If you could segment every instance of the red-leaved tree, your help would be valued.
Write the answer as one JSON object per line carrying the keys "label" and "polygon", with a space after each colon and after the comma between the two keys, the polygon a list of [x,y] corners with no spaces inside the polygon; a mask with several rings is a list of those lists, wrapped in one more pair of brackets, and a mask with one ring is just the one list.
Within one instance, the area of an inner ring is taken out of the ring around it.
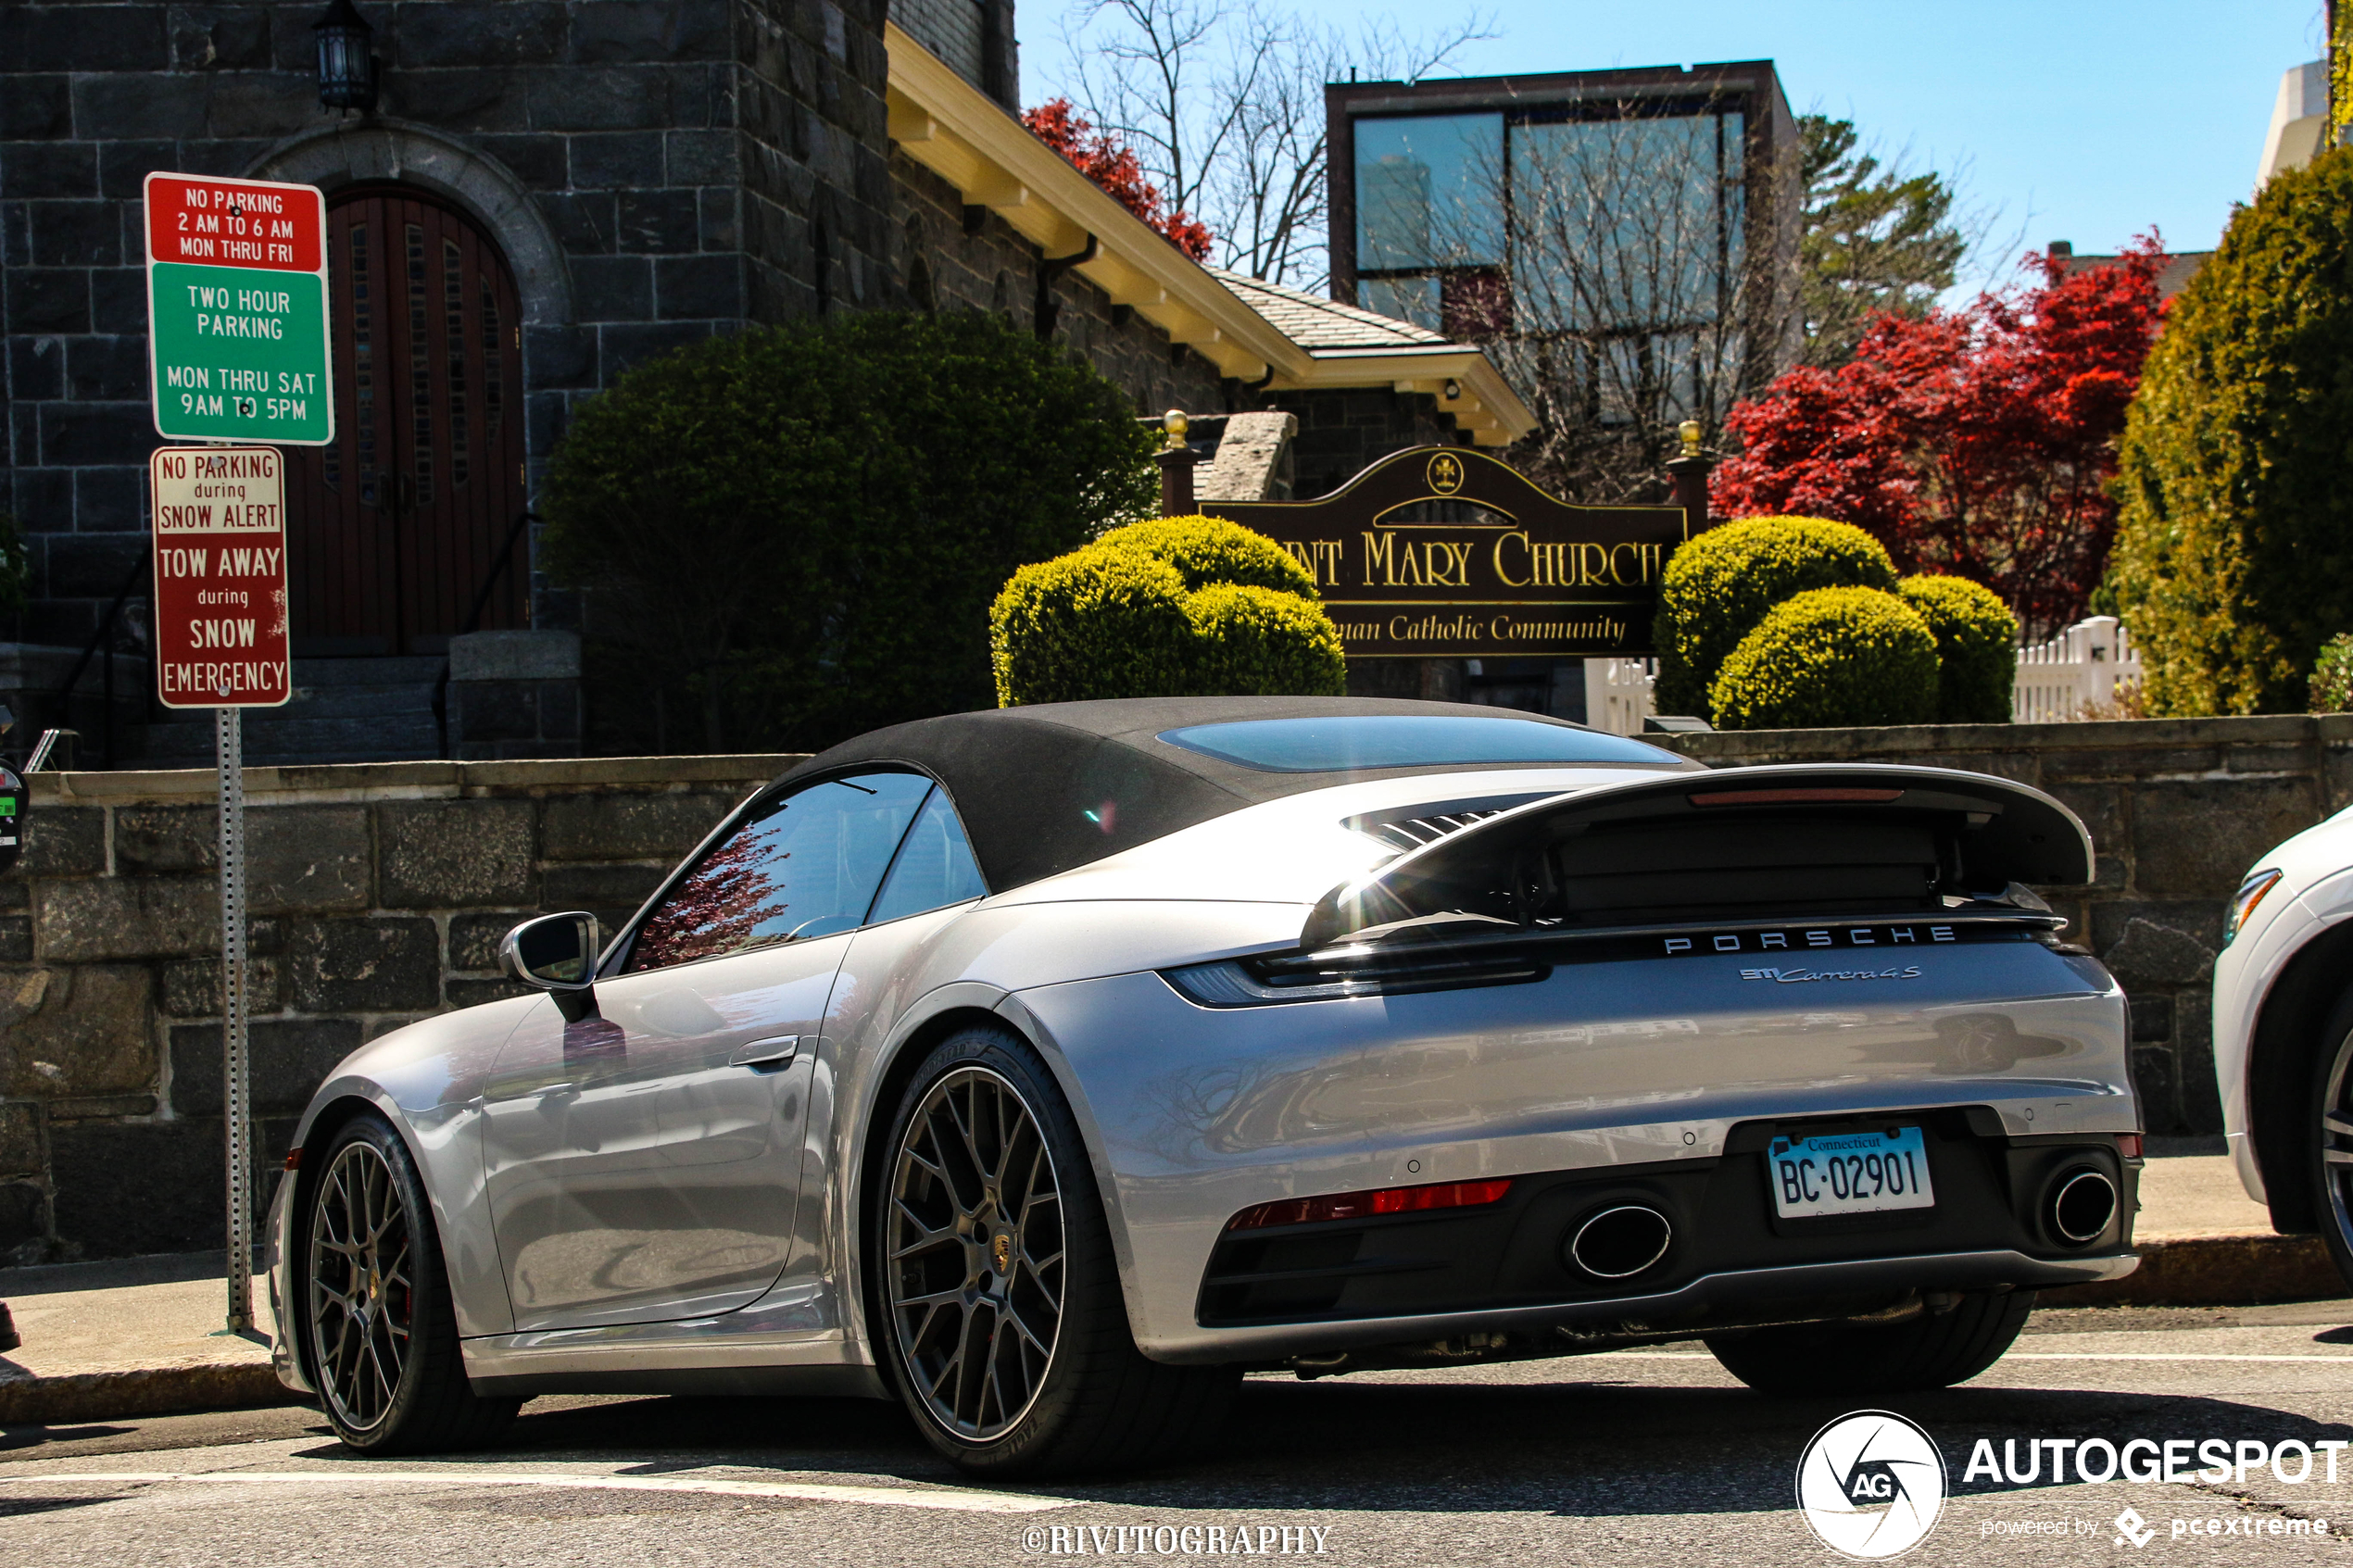
{"label": "red-leaved tree", "polygon": [[1834,371],[1802,367],[1780,377],[1759,396],[1735,405],[1725,422],[1743,448],[1714,471],[1712,508],[1724,515],[1814,514],[1856,523],[1878,535],[1903,570],[1946,571],[1984,583],[2007,601],[2030,637],[2041,637],[2081,618],[2104,569],[2116,527],[2116,444],[2161,314],[2156,278],[2165,257],[2153,231],[2110,267],[2070,269],[2065,257],[2028,257],[2042,282],[1994,294],[1959,311],[1932,310],[1919,320],[1881,314],[1867,332],[1853,361]]}
{"label": "red-leaved tree", "polygon": [[1058,97],[1022,114],[1025,126],[1081,172],[1197,262],[1207,259],[1213,238],[1212,232],[1181,210],[1167,212],[1161,190],[1146,180],[1139,159],[1132,150],[1077,113],[1067,97]]}

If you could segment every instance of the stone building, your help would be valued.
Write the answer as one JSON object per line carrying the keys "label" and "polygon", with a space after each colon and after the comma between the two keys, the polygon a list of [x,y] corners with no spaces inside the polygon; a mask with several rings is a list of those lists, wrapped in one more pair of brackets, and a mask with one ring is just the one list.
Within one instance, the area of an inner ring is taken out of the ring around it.
{"label": "stone building", "polygon": [[451,669],[451,638],[564,626],[569,606],[530,570],[529,495],[575,406],[647,357],[719,332],[840,310],[987,309],[1071,347],[1133,395],[1138,410],[1294,413],[1310,489],[1412,441],[1508,443],[1534,421],[1490,362],[1438,335],[1218,274],[1188,259],[1022,128],[1010,1],[734,0],[387,0],[361,5],[377,62],[375,107],[361,113],[321,108],[313,4],[15,4],[0,8],[0,361],[8,400],[6,500],[30,545],[33,597],[0,641],[0,695],[27,728],[73,721],[88,761],[206,759],[209,730],[187,723],[144,731],[145,457],[157,441],[149,420],[140,196],[144,175],[164,169],[313,183],[328,193],[339,440],[289,465],[297,702],[252,724],[248,754],[264,759],[561,754],[580,745],[563,650],[541,636],[467,645]]}

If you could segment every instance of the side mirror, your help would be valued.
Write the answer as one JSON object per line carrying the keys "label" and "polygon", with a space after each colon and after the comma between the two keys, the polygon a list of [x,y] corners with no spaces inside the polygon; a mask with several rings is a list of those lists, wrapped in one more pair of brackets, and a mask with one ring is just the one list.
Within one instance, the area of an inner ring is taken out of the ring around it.
{"label": "side mirror", "polygon": [[598,922],[592,913],[574,911],[538,917],[513,927],[501,941],[498,951],[501,968],[525,984],[554,994],[567,1019],[575,1020],[594,1011],[593,985],[597,961],[601,947]]}

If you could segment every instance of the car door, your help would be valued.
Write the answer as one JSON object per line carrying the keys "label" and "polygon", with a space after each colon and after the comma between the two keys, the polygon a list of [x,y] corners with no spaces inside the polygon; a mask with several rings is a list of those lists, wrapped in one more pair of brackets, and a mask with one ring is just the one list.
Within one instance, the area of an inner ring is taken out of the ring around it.
{"label": "car door", "polygon": [[755,802],[724,836],[661,894],[628,935],[618,970],[597,982],[593,1012],[567,1022],[551,1000],[532,1013],[501,1049],[484,1094],[486,1191],[518,1331],[661,1321],[728,1311],[759,1298],[785,1271],[791,1241],[810,1079],[834,976],[931,781],[905,772],[875,772],[817,783]]}

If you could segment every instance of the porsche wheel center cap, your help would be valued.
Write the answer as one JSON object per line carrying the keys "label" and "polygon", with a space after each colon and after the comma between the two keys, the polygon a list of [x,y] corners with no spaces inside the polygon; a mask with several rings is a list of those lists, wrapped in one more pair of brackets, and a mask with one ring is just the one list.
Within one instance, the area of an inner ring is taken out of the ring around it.
{"label": "porsche wheel center cap", "polygon": [[1013,1239],[1009,1233],[999,1232],[991,1239],[989,1246],[991,1259],[997,1272],[1001,1274],[1010,1273],[1012,1269]]}

